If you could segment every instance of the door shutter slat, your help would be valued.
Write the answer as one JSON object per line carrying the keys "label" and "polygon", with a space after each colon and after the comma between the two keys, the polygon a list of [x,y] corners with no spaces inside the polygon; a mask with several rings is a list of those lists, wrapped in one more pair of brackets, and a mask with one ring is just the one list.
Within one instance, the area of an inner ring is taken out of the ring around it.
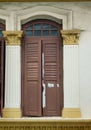
{"label": "door shutter slat", "polygon": [[30,42],[26,42],[25,45],[25,76],[26,74],[25,78],[25,82],[24,95],[25,98],[24,99],[24,105],[25,105],[24,109],[25,115],[36,116],[41,116],[41,41],[28,41]]}

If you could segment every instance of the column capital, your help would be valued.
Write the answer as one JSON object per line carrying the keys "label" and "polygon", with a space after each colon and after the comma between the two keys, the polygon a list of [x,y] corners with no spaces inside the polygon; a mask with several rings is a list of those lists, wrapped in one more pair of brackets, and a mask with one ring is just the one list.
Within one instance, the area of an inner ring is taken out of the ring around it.
{"label": "column capital", "polygon": [[61,35],[62,33],[63,40],[63,44],[66,45],[78,45],[79,43],[80,30],[60,30]]}
{"label": "column capital", "polygon": [[21,39],[23,32],[24,31],[3,31],[3,35],[5,39],[6,43],[6,45],[21,45]]}

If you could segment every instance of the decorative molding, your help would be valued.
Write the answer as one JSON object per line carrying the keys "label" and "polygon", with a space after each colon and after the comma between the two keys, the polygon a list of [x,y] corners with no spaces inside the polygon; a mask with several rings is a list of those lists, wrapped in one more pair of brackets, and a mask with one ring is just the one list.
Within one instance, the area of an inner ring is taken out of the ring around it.
{"label": "decorative molding", "polygon": [[36,118],[35,120],[32,116],[32,120],[31,118],[29,119],[30,118],[24,119],[25,118],[21,119],[23,118],[19,119],[1,119],[0,122],[0,130],[91,130],[91,119],[69,119],[71,120],[67,119],[48,119],[50,120],[46,119],[41,118],[43,119]]}
{"label": "decorative molding", "polygon": [[28,9],[22,10],[17,12],[17,25],[16,29],[19,30],[21,30],[21,23],[24,24],[32,20],[35,20],[39,18],[41,19],[41,18],[43,19],[48,18],[46,19],[52,20],[59,23],[60,25],[62,20],[63,22],[63,30],[71,30],[72,28],[72,10],[64,9],[59,8],[48,5],[47,6],[45,5],[37,6],[39,5],[29,8],[26,8]]}
{"label": "decorative molding", "polygon": [[62,115],[63,118],[80,118],[81,117],[81,113],[80,108],[63,108]]}
{"label": "decorative molding", "polygon": [[21,39],[23,32],[24,31],[3,31],[3,35],[5,39],[6,43],[6,45],[21,45]]}
{"label": "decorative molding", "polygon": [[[8,2],[85,2],[89,1],[90,3],[90,0],[43,0],[45,1],[39,0],[19,0],[21,1],[17,0],[15,0],[11,1],[13,0],[8,0]],[[7,2],[7,0],[0,0],[0,2]]]}
{"label": "decorative molding", "polygon": [[3,118],[21,118],[21,109],[19,108],[4,108],[3,111]]}
{"label": "decorative molding", "polygon": [[59,31],[61,32],[63,39],[63,44],[66,45],[78,45],[79,42],[80,30],[63,30]]}

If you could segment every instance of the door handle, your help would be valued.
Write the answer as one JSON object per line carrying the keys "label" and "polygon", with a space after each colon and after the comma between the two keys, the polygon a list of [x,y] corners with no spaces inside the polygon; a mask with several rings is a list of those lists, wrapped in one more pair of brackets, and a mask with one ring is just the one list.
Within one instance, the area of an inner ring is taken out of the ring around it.
{"label": "door handle", "polygon": [[59,84],[57,84],[57,87],[59,87]]}

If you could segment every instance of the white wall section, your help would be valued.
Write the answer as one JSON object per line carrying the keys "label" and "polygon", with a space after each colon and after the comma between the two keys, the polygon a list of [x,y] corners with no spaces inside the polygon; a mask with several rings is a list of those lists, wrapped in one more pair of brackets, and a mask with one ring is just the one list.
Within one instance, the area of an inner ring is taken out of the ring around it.
{"label": "white wall section", "polygon": [[83,119],[84,117],[87,118],[85,117],[90,118],[91,118],[91,31],[83,31],[81,34],[79,44],[79,55],[80,59],[79,60],[80,64],[79,69],[80,67],[80,80],[79,78],[80,82],[80,105]]}

